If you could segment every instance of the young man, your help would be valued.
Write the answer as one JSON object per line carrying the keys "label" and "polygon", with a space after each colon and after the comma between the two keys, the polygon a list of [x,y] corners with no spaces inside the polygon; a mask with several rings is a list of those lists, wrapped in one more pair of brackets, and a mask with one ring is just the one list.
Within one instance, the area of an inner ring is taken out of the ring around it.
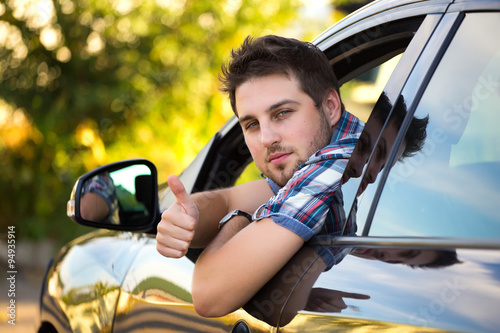
{"label": "young man", "polygon": [[[247,38],[239,49],[233,50],[231,62],[222,71],[223,90],[228,93],[233,110],[238,117],[247,145],[258,168],[267,179],[217,191],[188,195],[177,177],[171,175],[168,180],[170,188],[178,200],[163,215],[158,227],[157,250],[166,257],[181,257],[192,247],[206,248],[196,262],[192,287],[193,302],[196,310],[201,316],[222,316],[243,306],[314,236],[324,234],[339,234],[347,221],[342,206],[340,182],[345,167],[363,128],[363,123],[344,110],[339,96],[337,80],[324,54],[313,45],[295,40],[274,36],[266,36],[254,40]],[[339,262],[348,253],[341,249],[326,250],[320,246],[316,250],[324,262],[324,267],[328,268]],[[353,234],[356,228],[355,224],[347,222],[347,234]],[[252,217],[243,212],[254,213]]]}

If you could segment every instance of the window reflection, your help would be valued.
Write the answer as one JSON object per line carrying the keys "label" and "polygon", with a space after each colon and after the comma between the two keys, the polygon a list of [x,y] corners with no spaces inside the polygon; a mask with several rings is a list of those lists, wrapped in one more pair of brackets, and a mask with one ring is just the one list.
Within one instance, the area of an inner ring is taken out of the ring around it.
{"label": "window reflection", "polygon": [[[330,271],[324,272],[327,265],[312,247],[305,246],[243,307],[249,314],[271,325],[286,326],[293,320],[300,311],[306,311],[330,313],[339,313],[348,309],[347,304],[354,300],[356,303],[369,301],[373,295],[366,294],[360,291],[359,287],[353,286],[342,290],[337,283],[339,270],[342,271],[343,263],[339,267],[334,266]],[[351,257],[369,261],[377,261],[389,266],[399,265],[413,269],[441,269],[462,263],[459,259],[455,250],[439,250],[411,248],[358,248],[351,252]],[[327,285],[317,283],[318,279],[323,280],[330,278],[335,282]],[[356,279],[361,271],[356,270]],[[344,260],[350,262],[349,257]],[[355,277],[351,275],[351,279]]]}
{"label": "window reflection", "polygon": [[365,259],[382,261],[391,264],[403,264],[415,268],[415,267],[424,268],[440,268],[449,266],[460,263],[455,250],[431,250],[413,249],[391,248],[359,248],[354,251],[351,254],[357,257]]}
{"label": "window reflection", "polygon": [[[386,167],[386,163],[393,146],[402,123],[407,113],[406,106],[403,99],[401,97],[396,104],[388,121],[389,114],[393,106],[384,92],[375,106],[355,149],[347,165],[346,170],[342,178],[342,182],[345,183],[351,178],[360,178],[364,173],[357,196],[363,193],[368,185],[375,182],[379,173]],[[426,138],[426,129],[428,121],[428,116],[421,119],[413,118],[406,136],[398,151],[396,160],[402,160],[407,157],[413,156],[417,152],[421,150]]]}
{"label": "window reflection", "polygon": [[[344,207],[350,214],[350,219],[354,219],[362,223],[357,227],[363,227],[366,216],[359,219],[357,215],[358,200],[363,202],[368,185],[375,183],[380,172],[387,167],[387,161],[401,126],[407,114],[407,109],[403,97],[399,98],[394,106],[385,93],[382,93],[369,118],[345,170],[342,180],[342,189],[346,191]],[[424,145],[427,135],[428,115],[419,118],[413,117],[402,143],[399,147],[396,157],[390,168],[398,161],[402,162],[418,153]]]}
{"label": "window reflection", "polygon": [[[421,153],[394,167],[389,175],[376,211],[369,234],[375,236],[436,236],[459,237],[500,237],[500,215],[498,211],[500,180],[500,155],[498,130],[500,97],[500,40],[494,36],[494,31],[500,31],[500,15],[496,13],[467,14],[438,67],[419,104],[415,114],[417,118],[429,114],[427,137]],[[365,218],[368,207],[360,206],[358,218]],[[489,38],[491,42],[484,44],[484,38]]]}

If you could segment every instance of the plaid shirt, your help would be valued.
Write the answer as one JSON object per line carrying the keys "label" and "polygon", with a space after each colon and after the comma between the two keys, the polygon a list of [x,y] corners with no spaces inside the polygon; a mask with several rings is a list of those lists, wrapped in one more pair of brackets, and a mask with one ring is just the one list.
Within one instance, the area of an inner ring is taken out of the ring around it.
{"label": "plaid shirt", "polygon": [[[294,232],[300,236],[307,242],[314,243],[315,238],[323,236],[340,236],[347,218],[343,206],[343,197],[340,188],[340,180],[350,157],[364,127],[364,123],[352,114],[344,111],[331,138],[330,144],[317,152],[296,170],[292,177],[284,187],[280,188],[271,180],[267,179],[275,194],[268,202],[260,207],[254,214],[254,220],[270,217],[276,223]],[[350,251],[342,248],[315,246],[316,252],[321,255],[327,265],[327,269],[340,262]],[[354,219],[349,219],[345,234],[350,235],[355,234],[357,227]]]}

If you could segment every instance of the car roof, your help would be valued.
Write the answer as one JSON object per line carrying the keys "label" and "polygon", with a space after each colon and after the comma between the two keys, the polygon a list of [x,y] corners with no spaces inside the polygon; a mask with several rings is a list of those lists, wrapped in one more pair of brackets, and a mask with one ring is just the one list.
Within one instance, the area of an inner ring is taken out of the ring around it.
{"label": "car roof", "polygon": [[[349,15],[326,30],[314,39],[312,43],[324,50],[336,42],[345,38],[344,30],[350,35],[370,28],[374,26],[388,22],[411,17],[425,15],[432,13],[444,13],[453,0],[376,0]],[[336,35],[334,39],[330,38],[331,35]]]}

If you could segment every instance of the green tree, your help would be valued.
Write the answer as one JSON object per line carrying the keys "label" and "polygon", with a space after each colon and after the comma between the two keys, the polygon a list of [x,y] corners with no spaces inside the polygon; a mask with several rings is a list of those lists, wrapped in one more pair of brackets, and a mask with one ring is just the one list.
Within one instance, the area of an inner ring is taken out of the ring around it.
{"label": "green tree", "polygon": [[219,93],[217,76],[222,62],[226,60],[230,49],[240,44],[246,35],[278,34],[297,16],[300,0],[236,0],[214,1],[184,0],[44,0],[35,1],[7,0],[5,4],[0,3],[0,166],[0,189],[2,196],[0,203],[0,227],[5,231],[7,225],[16,225],[19,236],[35,239],[50,237],[65,241],[89,229],[69,223],[65,213],[65,205],[74,182],[78,176],[100,165],[122,159],[144,157],[156,163],[162,175],[180,172],[215,132],[232,114],[225,98]]}

